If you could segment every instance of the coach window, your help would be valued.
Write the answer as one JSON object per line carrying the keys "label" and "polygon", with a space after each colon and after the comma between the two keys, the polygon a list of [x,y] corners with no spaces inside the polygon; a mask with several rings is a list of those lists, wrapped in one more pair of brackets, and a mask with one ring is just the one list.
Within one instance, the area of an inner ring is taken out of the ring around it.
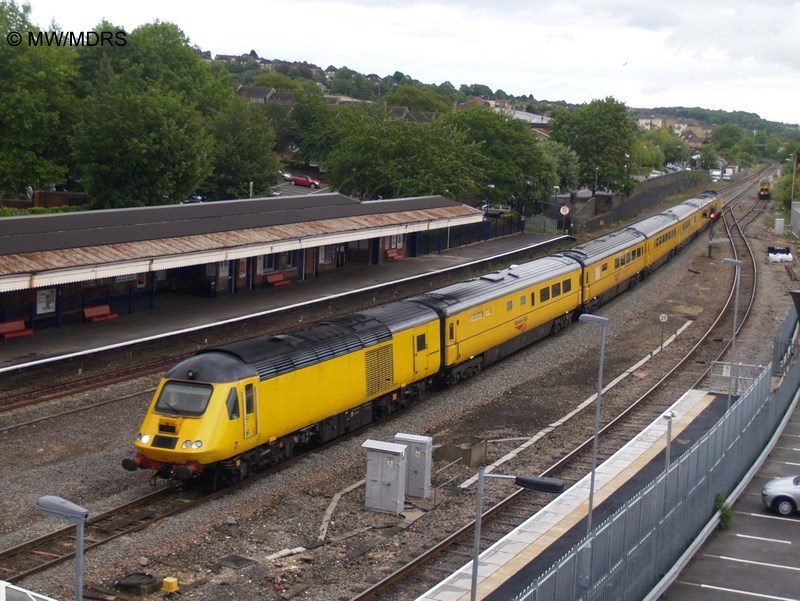
{"label": "coach window", "polygon": [[608,263],[604,263],[602,266],[602,271],[606,271],[608,268]]}
{"label": "coach window", "polygon": [[423,333],[424,334],[417,335],[416,341],[417,351],[418,352],[425,350],[427,347],[426,339],[426,335]]}
{"label": "coach window", "polygon": [[556,297],[560,295],[561,293],[561,283],[557,283],[552,285],[552,297]]}
{"label": "coach window", "polygon": [[523,306],[526,304],[526,295],[525,297],[524,295],[520,297],[520,305]]}
{"label": "coach window", "polygon": [[564,293],[566,293],[570,292],[571,288],[571,279],[567,279],[562,282],[562,289]]}
{"label": "coach window", "polygon": [[229,419],[232,420],[238,419],[240,415],[239,410],[238,396],[236,388],[232,388],[229,393],[226,403]]}
{"label": "coach window", "polygon": [[451,323],[449,326],[449,338],[451,341],[454,340],[454,324]]}
{"label": "coach window", "polygon": [[507,300],[506,307],[507,311],[511,311],[513,308],[513,301],[509,300],[508,302]]}
{"label": "coach window", "polygon": [[542,288],[540,291],[540,302],[545,302],[549,300],[550,296],[550,289],[548,288]]}
{"label": "coach window", "polygon": [[530,296],[531,300],[531,305],[532,307],[535,306],[535,292],[532,292]]}

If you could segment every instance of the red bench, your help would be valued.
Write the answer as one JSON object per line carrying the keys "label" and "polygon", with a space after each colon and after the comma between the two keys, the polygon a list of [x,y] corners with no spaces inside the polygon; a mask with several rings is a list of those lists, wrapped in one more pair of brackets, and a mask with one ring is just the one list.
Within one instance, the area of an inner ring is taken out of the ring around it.
{"label": "red bench", "polygon": [[33,334],[33,330],[30,328],[26,328],[24,320],[11,320],[13,321],[0,322],[0,336],[3,336],[4,342],[9,338]]}
{"label": "red bench", "polygon": [[83,310],[84,319],[94,322],[117,318],[119,315],[116,313],[112,313],[109,304],[101,305],[86,307]]}
{"label": "red bench", "polygon": [[290,285],[290,280],[285,279],[282,273],[273,273],[267,275],[267,283],[278,287],[286,285]]}
{"label": "red bench", "polygon": [[394,260],[398,260],[403,258],[403,256],[398,250],[394,248],[389,248],[386,252],[388,258]]}

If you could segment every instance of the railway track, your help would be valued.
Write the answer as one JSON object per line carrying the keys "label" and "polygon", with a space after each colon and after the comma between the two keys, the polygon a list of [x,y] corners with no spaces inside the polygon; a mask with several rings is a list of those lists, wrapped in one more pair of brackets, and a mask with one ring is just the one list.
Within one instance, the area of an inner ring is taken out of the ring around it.
{"label": "railway track", "polygon": [[[0,572],[6,580],[15,581],[33,573],[47,569],[56,563],[70,559],[74,555],[67,549],[72,545],[74,528],[64,528],[59,543],[55,535],[51,547],[47,547],[49,543],[32,541],[14,548],[0,553]],[[139,530],[160,519],[183,511],[187,511],[196,506],[194,501],[189,502],[184,497],[175,511],[168,509],[164,512],[155,512],[147,503],[141,502],[141,518],[133,519],[133,513],[129,504],[122,508],[122,516],[117,512],[108,512],[91,520],[104,518],[106,525],[100,525],[96,531],[87,527],[87,549],[99,546],[127,532]],[[483,540],[499,539],[504,531],[509,531],[512,527],[502,527],[493,524],[509,524],[520,521],[520,515],[527,516],[548,501],[547,497],[526,493],[525,498],[518,501],[527,505],[510,505],[506,517],[502,517],[502,507],[493,508],[485,515],[487,520],[496,512],[500,515],[497,522],[486,523]],[[467,529],[467,541],[462,547],[459,553],[455,553],[457,568],[464,563],[464,549],[468,547],[467,558],[471,553],[470,529]],[[31,555],[50,558],[37,567],[26,564]],[[129,525],[128,529],[114,530],[112,535],[105,535],[113,529],[106,524],[122,523],[127,521]],[[450,569],[444,561],[439,565],[437,582],[442,578],[442,572]],[[169,495],[170,491],[159,491],[156,495]],[[153,500],[157,505],[162,501],[154,495]],[[220,494],[226,494],[235,489],[227,489]],[[576,479],[564,478],[570,483]],[[214,496],[210,496],[202,501],[210,500]],[[14,568],[18,560],[20,567]],[[405,590],[404,597],[409,594]],[[14,570],[19,572],[16,576]]]}
{"label": "railway track", "polygon": [[[645,427],[664,414],[675,401],[688,390],[697,387],[707,378],[713,362],[723,358],[730,345],[735,299],[735,282],[732,282],[727,301],[718,316],[696,344],[660,379],[643,394],[631,402],[620,401],[625,409],[603,424],[598,433],[598,465],[606,460],[631,440]],[[415,598],[466,564],[472,556],[475,524],[474,520],[355,597],[352,601],[380,600],[388,601]],[[757,278],[756,259],[744,234],[746,228],[764,209],[758,202],[744,210],[733,208],[752,191],[753,180],[727,202],[726,230],[730,236],[733,255],[743,262],[739,293],[746,299],[737,316],[738,329],[744,326],[754,302]],[[484,549],[501,539],[552,500],[550,495],[518,489],[482,514],[480,549]],[[581,442],[569,453],[542,472],[541,476],[560,478],[568,487],[590,473],[593,437]],[[602,404],[621,404],[612,398],[616,395],[625,395],[624,391],[603,392]],[[588,409],[593,411],[594,402]]]}

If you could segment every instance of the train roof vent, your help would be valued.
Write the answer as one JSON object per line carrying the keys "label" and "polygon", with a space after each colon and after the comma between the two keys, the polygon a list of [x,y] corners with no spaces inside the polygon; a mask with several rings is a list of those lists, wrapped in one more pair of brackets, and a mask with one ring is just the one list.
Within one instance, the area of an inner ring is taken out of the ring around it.
{"label": "train roof vent", "polygon": [[[295,353],[292,356],[292,362],[295,369],[304,368],[319,362],[320,360],[324,360],[332,357],[331,349],[318,348],[316,353],[314,350],[306,350]],[[323,352],[327,349],[327,353]]]}
{"label": "train roof vent", "polygon": [[506,277],[502,273],[498,272],[493,272],[488,274],[487,274],[480,277],[481,280],[496,282],[502,281]]}

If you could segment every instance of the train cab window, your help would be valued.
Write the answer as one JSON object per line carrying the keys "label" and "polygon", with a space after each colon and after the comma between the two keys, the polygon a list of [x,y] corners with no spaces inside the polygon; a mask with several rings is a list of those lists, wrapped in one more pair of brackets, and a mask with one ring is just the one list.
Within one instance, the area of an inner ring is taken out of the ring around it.
{"label": "train cab window", "polygon": [[542,288],[540,291],[540,300],[541,302],[545,302],[549,300],[550,296],[550,289],[548,288]]}
{"label": "train cab window", "polygon": [[454,324],[451,323],[449,326],[449,340],[454,340]]}
{"label": "train cab window", "polygon": [[427,349],[426,335],[424,333],[417,335],[416,340],[416,351],[419,352]]}
{"label": "train cab window", "polygon": [[254,392],[254,386],[251,384],[245,384],[245,414],[251,414],[255,411]]}
{"label": "train cab window", "polygon": [[177,381],[168,381],[162,388],[154,408],[156,412],[174,415],[199,416],[205,412],[213,391],[211,385]]}
{"label": "train cab window", "polygon": [[571,291],[571,279],[567,279],[562,281],[562,289],[564,293],[567,293]]}
{"label": "train cab window", "polygon": [[552,285],[551,289],[552,293],[552,297],[556,297],[560,295],[561,293],[561,284],[557,283]]}
{"label": "train cab window", "polygon": [[513,301],[507,301],[506,306],[507,311],[511,311],[513,308]]}
{"label": "train cab window", "polygon": [[230,420],[235,420],[240,417],[239,408],[238,396],[236,388],[231,388],[226,403],[228,414]]}

